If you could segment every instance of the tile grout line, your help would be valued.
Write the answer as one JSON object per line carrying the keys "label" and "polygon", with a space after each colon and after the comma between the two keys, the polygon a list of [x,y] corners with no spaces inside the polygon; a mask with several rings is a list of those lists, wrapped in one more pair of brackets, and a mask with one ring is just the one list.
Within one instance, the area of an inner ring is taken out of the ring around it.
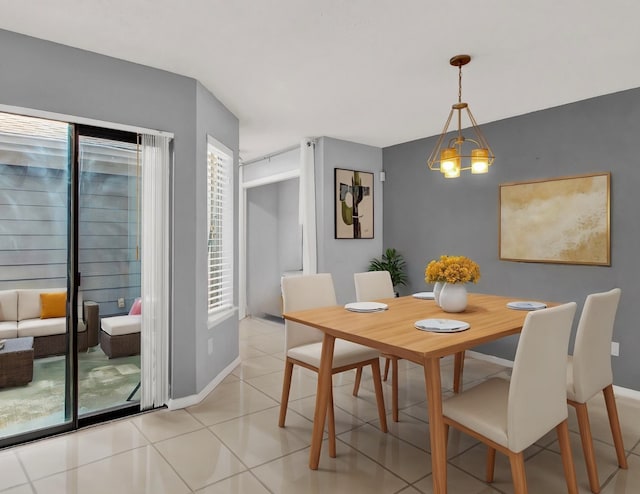
{"label": "tile grout line", "polygon": [[[145,438],[162,459],[168,464],[177,476],[191,492],[196,492],[196,490],[192,489],[189,484],[179,473],[170,461],[162,453],[156,446],[157,443],[174,439],[195,432],[205,430],[218,440],[243,466],[246,470],[219,479],[212,483],[197,488],[197,490],[201,490],[247,472],[251,473],[254,478],[262,485],[264,485],[251,471],[251,470],[233,451],[215,432],[210,429],[211,426],[205,425],[185,409],[189,415],[202,426],[197,429],[182,433],[156,441],[151,441],[135,423],[133,424]],[[273,494],[271,490],[264,486],[271,494]]]}
{"label": "tile grout line", "polygon": [[[148,445],[152,447],[155,452],[168,464],[171,469],[189,490],[191,492],[195,492],[186,481],[179,473],[175,468],[172,463],[168,460],[156,446],[156,443],[176,438],[189,433],[184,433],[168,438],[163,439],[159,441],[154,442],[149,439],[137,425],[132,420],[132,423],[139,431],[142,435],[149,443]],[[196,430],[197,431],[204,429],[206,429],[206,425]],[[189,432],[195,432],[194,430]]]}
{"label": "tile grout line", "polygon": [[15,456],[28,482],[12,486],[2,491],[4,492],[22,485],[29,485],[31,489],[34,494],[37,492],[34,485],[32,480],[27,471],[26,467],[23,462],[23,461],[17,453],[17,451],[13,451],[14,456]]}

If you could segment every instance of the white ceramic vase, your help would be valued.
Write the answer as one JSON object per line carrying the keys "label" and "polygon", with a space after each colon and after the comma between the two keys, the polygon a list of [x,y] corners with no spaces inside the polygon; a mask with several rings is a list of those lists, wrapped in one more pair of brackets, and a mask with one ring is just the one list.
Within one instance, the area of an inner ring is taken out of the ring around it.
{"label": "white ceramic vase", "polygon": [[439,295],[439,304],[443,311],[452,313],[463,312],[467,305],[467,294],[466,285],[461,283],[457,284],[453,283],[445,283]]}
{"label": "white ceramic vase", "polygon": [[442,289],[444,285],[444,282],[437,281],[434,285],[433,294],[434,292],[434,299],[435,303],[439,306],[440,305],[439,300],[440,294]]}

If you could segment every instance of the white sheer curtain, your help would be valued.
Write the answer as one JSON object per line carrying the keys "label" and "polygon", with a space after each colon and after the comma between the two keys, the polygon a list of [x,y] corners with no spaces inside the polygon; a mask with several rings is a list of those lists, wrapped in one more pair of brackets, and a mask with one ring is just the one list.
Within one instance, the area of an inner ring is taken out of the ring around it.
{"label": "white sheer curtain", "polygon": [[141,225],[141,286],[142,308],[141,343],[141,391],[140,397],[141,410],[164,405],[168,401],[169,303],[169,204],[170,137],[158,135],[141,135],[142,162]]}
{"label": "white sheer curtain", "polygon": [[300,146],[300,153],[299,206],[300,215],[299,222],[303,226],[302,239],[303,249],[302,256],[303,274],[313,274],[317,273],[316,217],[315,184],[315,159],[314,157],[315,145],[314,139],[302,139]]}

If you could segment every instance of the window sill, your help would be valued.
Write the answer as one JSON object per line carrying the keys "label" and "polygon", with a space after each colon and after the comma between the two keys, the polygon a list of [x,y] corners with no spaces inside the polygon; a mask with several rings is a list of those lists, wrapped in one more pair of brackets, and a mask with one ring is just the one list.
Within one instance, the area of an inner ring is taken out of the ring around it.
{"label": "window sill", "polygon": [[208,329],[212,329],[219,324],[236,314],[238,308],[231,306],[212,312],[208,315],[208,319],[207,324]]}

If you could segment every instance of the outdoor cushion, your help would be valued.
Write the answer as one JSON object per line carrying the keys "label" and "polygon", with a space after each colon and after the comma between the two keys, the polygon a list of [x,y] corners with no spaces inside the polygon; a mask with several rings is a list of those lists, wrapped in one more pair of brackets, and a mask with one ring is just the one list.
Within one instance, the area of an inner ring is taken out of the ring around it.
{"label": "outdoor cushion", "polygon": [[17,304],[18,306],[17,291],[15,290],[4,290],[0,292],[0,321],[17,321]]}
{"label": "outdoor cushion", "polygon": [[125,315],[123,316],[117,316],[102,318],[101,321],[101,329],[106,333],[112,336],[116,336],[140,332],[141,320],[141,315]]}
{"label": "outdoor cushion", "polygon": [[[47,336],[67,333],[66,332],[66,317],[59,317],[61,318],[37,319],[32,319],[20,321],[18,323],[18,337],[31,336],[37,337],[40,336]],[[78,323],[78,331],[82,332],[86,330],[85,323],[79,320]]]}
{"label": "outdoor cushion", "polygon": [[42,319],[64,317],[66,316],[66,309],[67,297],[66,290],[62,292],[58,292],[50,293],[44,292],[40,294],[41,315],[40,313],[41,320]]}
{"label": "outdoor cushion", "polygon": [[41,315],[40,293],[64,292],[67,291],[63,288],[51,288],[49,289],[18,289],[18,309],[17,320],[20,321],[27,319],[40,319]]}
{"label": "outdoor cushion", "polygon": [[66,331],[66,317],[59,317],[57,318],[39,319],[27,319],[18,322],[18,337],[32,336],[34,337],[43,336],[47,336],[59,334],[64,334]]}
{"label": "outdoor cushion", "polygon": [[13,338],[17,337],[17,321],[0,321],[0,339]]}
{"label": "outdoor cushion", "polygon": [[134,301],[129,312],[129,315],[140,315],[141,313],[141,298],[139,297],[134,300]]}

